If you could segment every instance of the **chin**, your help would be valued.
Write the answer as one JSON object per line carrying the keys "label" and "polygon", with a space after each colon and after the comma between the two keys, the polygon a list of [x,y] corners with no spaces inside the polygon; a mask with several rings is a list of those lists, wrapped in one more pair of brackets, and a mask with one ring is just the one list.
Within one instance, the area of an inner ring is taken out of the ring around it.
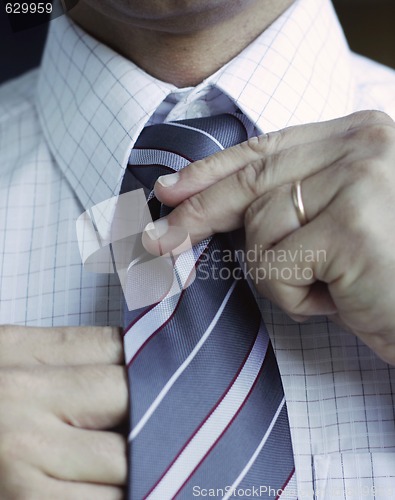
{"label": "chin", "polygon": [[80,0],[80,3],[84,3],[101,14],[119,21],[123,21],[141,27],[176,31],[177,30],[191,31],[194,27],[198,28],[207,27],[233,16],[257,1],[258,0]]}

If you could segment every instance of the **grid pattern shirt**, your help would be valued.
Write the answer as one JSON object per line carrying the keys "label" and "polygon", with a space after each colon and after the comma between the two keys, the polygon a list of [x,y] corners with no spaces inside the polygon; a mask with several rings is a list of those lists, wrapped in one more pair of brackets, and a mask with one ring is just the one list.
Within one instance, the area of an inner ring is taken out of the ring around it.
{"label": "grid pattern shirt", "polygon": [[[213,75],[194,88],[178,89],[173,85],[159,81],[87,34],[65,16],[52,21],[41,68],[2,86],[0,95],[0,323],[40,326],[75,325],[121,325],[122,295],[116,275],[88,273],[81,264],[75,227],[78,216],[92,206],[118,194],[131,149],[145,124],[240,110],[254,123],[258,131],[268,132],[293,125],[335,118],[360,109],[381,109],[395,117],[395,74],[389,69],[350,53],[329,0],[296,0],[292,6],[239,55]],[[268,302],[260,298],[260,306],[275,349],[286,396],[294,449],[299,499],[336,499],[375,498],[385,500],[395,497],[395,369],[380,360],[356,338],[323,318],[315,318],[300,326]]]}

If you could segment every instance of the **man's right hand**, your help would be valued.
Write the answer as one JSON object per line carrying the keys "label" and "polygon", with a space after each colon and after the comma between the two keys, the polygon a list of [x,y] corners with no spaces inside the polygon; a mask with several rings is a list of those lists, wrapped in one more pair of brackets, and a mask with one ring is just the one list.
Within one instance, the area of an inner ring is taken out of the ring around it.
{"label": "man's right hand", "polygon": [[36,328],[13,326],[0,326],[0,499],[6,500],[119,500],[123,498],[127,475],[126,442],[125,437],[111,429],[123,423],[127,417],[128,391],[123,359],[122,340],[118,329],[107,327]]}

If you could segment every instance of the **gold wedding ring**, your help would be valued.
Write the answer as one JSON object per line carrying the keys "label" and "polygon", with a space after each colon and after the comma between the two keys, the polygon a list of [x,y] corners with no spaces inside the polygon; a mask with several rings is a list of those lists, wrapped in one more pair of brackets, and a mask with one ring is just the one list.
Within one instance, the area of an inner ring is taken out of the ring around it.
{"label": "gold wedding ring", "polygon": [[300,225],[303,226],[308,222],[302,196],[301,183],[300,179],[292,184],[291,195],[292,193],[292,199],[296,212]]}

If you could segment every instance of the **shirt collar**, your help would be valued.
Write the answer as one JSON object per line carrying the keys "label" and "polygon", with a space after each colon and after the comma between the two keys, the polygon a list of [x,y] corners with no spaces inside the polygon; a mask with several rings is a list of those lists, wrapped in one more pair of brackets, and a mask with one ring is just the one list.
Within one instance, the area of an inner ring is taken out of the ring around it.
{"label": "shirt collar", "polygon": [[105,200],[118,193],[131,148],[148,119],[167,95],[176,88],[172,85],[155,79],[128,60],[88,35],[66,16],[61,16],[51,22],[38,82],[37,103],[39,115],[45,136],[54,157],[85,209]]}
{"label": "shirt collar", "polygon": [[[261,131],[268,132],[295,125],[332,119],[352,112],[354,104],[354,94],[355,83],[351,68],[351,55],[342,30],[330,0],[298,0],[250,45],[218,74],[216,84],[225,93],[232,97],[239,107],[256,125]],[[239,75],[247,75],[245,79]]]}
{"label": "shirt collar", "polygon": [[[84,210],[118,193],[131,148],[148,120],[168,95],[178,91],[175,86],[155,79],[131,62],[91,37],[65,16],[52,21],[41,68],[38,86],[37,107],[45,136],[58,165],[73,188]],[[266,132],[297,124],[329,119],[346,114],[353,109],[353,82],[348,48],[330,0],[297,0],[294,4],[238,56],[198,86],[199,90],[214,86],[227,95],[261,130]]]}

